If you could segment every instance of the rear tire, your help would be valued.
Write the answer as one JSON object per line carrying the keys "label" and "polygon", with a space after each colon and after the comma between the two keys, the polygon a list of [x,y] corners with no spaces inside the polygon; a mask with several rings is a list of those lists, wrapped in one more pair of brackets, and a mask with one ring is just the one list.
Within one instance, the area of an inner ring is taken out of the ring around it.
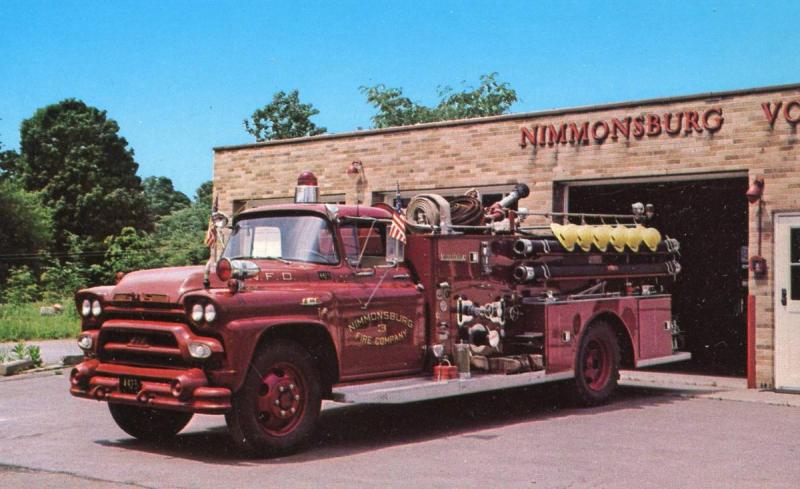
{"label": "rear tire", "polygon": [[289,454],[305,446],[310,440],[315,430],[321,407],[321,384],[311,356],[308,351],[294,342],[280,340],[265,346],[256,353],[243,385],[233,398],[232,409],[226,418],[234,443],[242,449],[261,456],[272,456]]}
{"label": "rear tire", "polygon": [[123,404],[109,403],[108,406],[113,419],[120,428],[130,435],[138,439],[150,441],[162,441],[172,438],[188,424],[194,413],[188,413],[139,407]]}
{"label": "rear tire", "polygon": [[619,373],[620,353],[615,332],[607,322],[598,320],[592,323],[582,337],[576,354],[574,388],[575,386],[574,396],[577,403],[584,406],[594,406],[607,402],[617,388]]}

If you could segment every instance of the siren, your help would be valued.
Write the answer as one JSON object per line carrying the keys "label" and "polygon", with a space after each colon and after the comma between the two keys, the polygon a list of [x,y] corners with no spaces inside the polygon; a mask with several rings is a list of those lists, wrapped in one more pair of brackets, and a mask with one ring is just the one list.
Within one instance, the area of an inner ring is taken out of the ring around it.
{"label": "siren", "polygon": [[295,203],[317,203],[319,199],[319,190],[317,178],[311,171],[304,171],[299,175],[296,188],[295,197]]}

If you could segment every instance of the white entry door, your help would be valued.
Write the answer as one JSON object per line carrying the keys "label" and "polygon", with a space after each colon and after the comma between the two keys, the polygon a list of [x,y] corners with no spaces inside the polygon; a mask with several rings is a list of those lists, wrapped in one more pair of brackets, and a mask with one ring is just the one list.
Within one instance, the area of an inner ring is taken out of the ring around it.
{"label": "white entry door", "polygon": [[800,214],[776,214],[775,227],[775,274],[775,307],[775,389],[800,392]]}

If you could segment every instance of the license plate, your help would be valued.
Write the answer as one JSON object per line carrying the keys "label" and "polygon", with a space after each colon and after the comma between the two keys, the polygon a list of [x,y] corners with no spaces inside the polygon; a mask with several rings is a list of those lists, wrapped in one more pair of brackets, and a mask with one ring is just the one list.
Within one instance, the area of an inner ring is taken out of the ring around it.
{"label": "license plate", "polygon": [[124,393],[137,394],[141,389],[141,382],[139,379],[131,377],[121,377],[119,381],[120,391]]}

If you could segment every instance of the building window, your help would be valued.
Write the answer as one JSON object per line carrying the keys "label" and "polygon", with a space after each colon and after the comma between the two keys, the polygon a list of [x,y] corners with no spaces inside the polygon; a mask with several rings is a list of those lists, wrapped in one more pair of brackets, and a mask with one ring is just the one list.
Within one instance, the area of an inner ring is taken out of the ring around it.
{"label": "building window", "polygon": [[[413,197],[420,194],[432,193],[440,195],[450,202],[457,197],[465,195],[470,190],[476,190],[480,193],[483,207],[487,207],[494,203],[499,201],[513,189],[513,184],[498,185],[467,187],[453,187],[447,188],[425,189],[401,190],[399,193],[401,201],[402,207],[406,208]],[[372,193],[372,204],[381,203],[385,203],[393,206],[397,191],[389,191],[377,191]],[[516,203],[510,208],[517,209]]]}

